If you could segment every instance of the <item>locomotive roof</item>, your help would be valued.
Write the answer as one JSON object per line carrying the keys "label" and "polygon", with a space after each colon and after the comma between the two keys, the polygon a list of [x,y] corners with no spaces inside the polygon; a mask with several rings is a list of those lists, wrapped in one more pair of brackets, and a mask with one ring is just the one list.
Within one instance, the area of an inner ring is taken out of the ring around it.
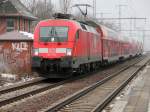
{"label": "locomotive roof", "polygon": [[78,26],[80,26],[84,31],[85,29],[83,29],[82,24],[85,25],[86,28],[86,31],[90,32],[97,33],[96,29],[95,28],[97,27],[101,29],[103,33],[105,39],[106,38],[107,38],[111,40],[117,40],[125,42],[130,42],[132,38],[129,38],[122,35],[118,32],[116,32],[116,31],[101,24],[95,21],[91,20],[87,20],[83,21],[84,20],[77,20],[79,21],[72,19],[71,19],[61,18],[62,19],[59,18],[55,19],[50,19],[44,20],[42,21],[55,20],[63,20],[73,22],[78,24]]}

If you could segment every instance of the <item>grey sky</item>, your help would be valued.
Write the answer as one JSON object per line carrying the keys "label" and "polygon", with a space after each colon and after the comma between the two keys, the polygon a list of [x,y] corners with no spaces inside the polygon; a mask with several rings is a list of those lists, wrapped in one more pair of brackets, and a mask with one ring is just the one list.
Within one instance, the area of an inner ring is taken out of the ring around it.
{"label": "grey sky", "polygon": [[[103,15],[105,17],[118,17],[118,4],[127,5],[127,6],[122,7],[122,11],[121,16],[124,17],[145,17],[147,18],[147,22],[146,25],[145,25],[143,20],[139,21],[139,20],[136,22],[138,27],[142,29],[146,28],[144,29],[150,29],[150,12],[149,14],[150,8],[150,0],[96,0],[96,9],[97,13],[108,13]],[[71,0],[73,1],[72,5],[75,4],[83,3],[87,3],[93,5],[93,0]],[[150,38],[147,37],[145,37],[145,48],[146,50],[150,50]],[[55,4],[53,5],[58,8],[60,4],[59,4],[58,0],[53,0],[51,1]],[[127,21],[122,21],[122,23],[126,24],[130,24],[129,22],[127,23]],[[92,7],[89,11],[90,15],[92,15]],[[148,35],[150,37],[150,32],[147,32],[146,35]],[[97,17],[101,17],[101,15],[97,14]],[[142,32],[138,34],[140,35],[138,36],[142,36]],[[126,27],[125,25],[124,27]]]}
{"label": "grey sky", "polygon": [[[96,0],[97,4],[96,2],[96,9],[97,13],[108,13],[103,15],[105,17],[118,17],[118,8],[119,10],[118,6],[119,4],[126,5],[128,5],[123,7],[122,6],[122,11],[121,16],[124,17],[144,17],[149,18],[150,16],[149,9],[150,11],[149,5],[150,7],[149,3],[150,5],[150,0]],[[93,0],[71,0],[73,1],[72,6],[73,4],[82,3],[87,3],[93,5]],[[58,8],[59,4],[58,0],[52,0],[57,8]],[[91,10],[91,11],[88,12],[92,14],[92,9],[93,8],[88,9]],[[101,15],[99,14],[97,14],[97,17],[101,17]],[[149,20],[148,18],[148,22],[149,24]],[[150,26],[150,24],[148,25],[146,26]],[[143,22],[142,23],[143,25]]]}
{"label": "grey sky", "polygon": [[[142,16],[146,17],[144,16],[148,15],[150,16],[149,10],[150,2],[149,0],[96,0],[97,4],[96,7],[97,5],[97,12],[107,12],[115,14],[117,13],[118,9],[117,10],[117,5],[120,4],[128,5],[128,7],[125,7],[122,10],[131,14],[133,15],[133,14],[137,16]],[[72,0],[73,2],[73,4],[82,3],[87,3],[93,5],[93,0]],[[59,4],[58,3],[59,0],[51,0],[56,4],[54,5],[58,7]],[[127,8],[127,12],[126,9],[126,8]],[[128,13],[124,13],[126,14]]]}

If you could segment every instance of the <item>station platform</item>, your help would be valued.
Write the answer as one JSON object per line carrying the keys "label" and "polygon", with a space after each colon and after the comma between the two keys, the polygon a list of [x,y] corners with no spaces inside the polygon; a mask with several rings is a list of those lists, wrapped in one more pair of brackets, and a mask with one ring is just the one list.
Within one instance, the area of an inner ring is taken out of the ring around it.
{"label": "station platform", "polygon": [[[120,94],[120,95],[115,98],[109,106],[109,112],[150,112],[150,65],[147,65],[144,70],[141,71],[135,79],[133,79],[133,80]],[[107,108],[102,112],[108,112]]]}

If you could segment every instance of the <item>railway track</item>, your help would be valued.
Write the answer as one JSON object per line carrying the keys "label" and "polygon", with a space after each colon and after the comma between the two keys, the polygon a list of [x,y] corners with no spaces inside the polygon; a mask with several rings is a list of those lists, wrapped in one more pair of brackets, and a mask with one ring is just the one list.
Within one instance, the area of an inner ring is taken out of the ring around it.
{"label": "railway track", "polygon": [[89,74],[85,74],[77,77],[75,77],[68,79],[62,81],[54,82],[49,81],[49,79],[41,78],[39,78],[33,81],[31,81],[18,85],[11,86],[7,88],[0,89],[0,107],[4,106],[17,101],[31,96],[34,95],[38,94],[47,90],[55,88],[64,84],[78,79],[83,78],[87,75],[90,75],[90,72]]}
{"label": "railway track", "polygon": [[9,104],[13,102],[17,101],[30,96],[33,95],[37,94],[48,89],[56,87],[56,86],[61,84],[63,82],[54,83],[50,83],[47,79],[43,78],[38,78],[38,79],[24,83],[23,83],[19,85],[9,86],[11,87],[1,89],[0,92],[0,107],[5,106],[3,105]]}
{"label": "railway track", "polygon": [[96,72],[98,71],[94,71],[94,72],[87,73],[79,76],[74,77],[61,81],[53,83],[48,79],[44,78],[38,78],[32,81],[30,81],[23,83],[14,85],[7,87],[0,88],[0,107],[4,106],[17,101],[22,99],[25,98],[29,97],[33,95],[38,94],[47,90],[52,89],[59,86],[72,81],[86,77],[87,77]]}
{"label": "railway track", "polygon": [[34,79],[26,82],[14,84],[14,85],[2,87],[0,89],[0,95],[5,94],[9,92],[10,92],[24,88],[38,83],[41,82],[42,82],[47,79],[40,77],[35,79]]}
{"label": "railway track", "polygon": [[[55,83],[51,83],[47,82],[47,83],[44,81],[48,79],[41,78],[21,84],[19,86],[17,85],[11,86],[8,88],[6,88],[0,89],[0,107],[7,105],[11,103],[15,102],[24,98],[30,97],[32,95],[38,94],[47,90],[52,89],[59,86],[79,79],[90,76],[90,75],[95,73],[99,71],[94,71],[96,72],[93,72],[86,74],[78,76],[65,80]],[[138,60],[137,58],[136,60]],[[107,72],[106,74],[108,74]]]}
{"label": "railway track", "polygon": [[126,86],[147,63],[147,61],[139,62],[142,60],[138,61],[111,75],[110,75],[104,79],[90,86],[85,88],[70,96],[52,105],[46,109],[41,111],[50,112],[89,112],[98,112],[102,111],[107,104]]}

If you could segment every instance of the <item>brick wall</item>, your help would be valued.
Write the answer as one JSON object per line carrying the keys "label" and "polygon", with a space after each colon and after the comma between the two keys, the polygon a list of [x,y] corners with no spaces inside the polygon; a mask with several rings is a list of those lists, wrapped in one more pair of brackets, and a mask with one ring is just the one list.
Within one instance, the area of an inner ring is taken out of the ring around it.
{"label": "brick wall", "polygon": [[[14,19],[14,29],[17,30],[29,32],[29,21],[31,20],[29,20],[22,18],[17,17],[15,18]],[[0,18],[0,34],[2,34],[6,32],[7,30],[6,31],[7,26],[6,19],[8,18]],[[32,29],[31,26],[32,28],[31,22],[30,23],[30,32]]]}
{"label": "brick wall", "polygon": [[32,61],[31,63],[32,49],[32,42],[28,41],[13,41],[9,40],[11,41],[0,41],[0,72],[7,73],[19,74],[26,73],[30,74],[31,72],[31,67]]}
{"label": "brick wall", "polygon": [[2,18],[0,18],[0,34],[4,33],[5,31],[6,33],[6,19]]}

